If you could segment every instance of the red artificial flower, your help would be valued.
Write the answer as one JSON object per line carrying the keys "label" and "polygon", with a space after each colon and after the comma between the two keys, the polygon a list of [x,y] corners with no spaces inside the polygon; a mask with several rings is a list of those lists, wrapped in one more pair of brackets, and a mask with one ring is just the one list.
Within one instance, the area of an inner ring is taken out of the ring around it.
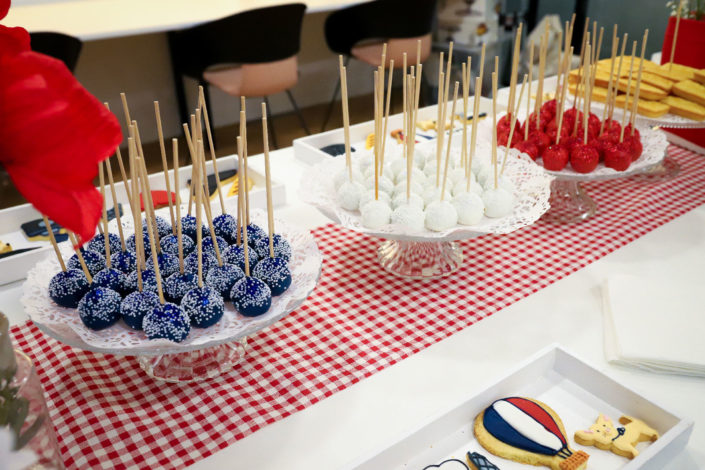
{"label": "red artificial flower", "polygon": [[[23,28],[11,28],[0,26],[0,161],[22,195],[42,213],[78,235],[84,241],[92,237],[101,215],[102,198],[92,183],[97,174],[97,164],[108,157],[122,140],[120,127],[116,118],[77,81],[61,61],[31,51],[29,35]],[[9,0],[0,0],[0,20],[4,17],[9,7]]]}

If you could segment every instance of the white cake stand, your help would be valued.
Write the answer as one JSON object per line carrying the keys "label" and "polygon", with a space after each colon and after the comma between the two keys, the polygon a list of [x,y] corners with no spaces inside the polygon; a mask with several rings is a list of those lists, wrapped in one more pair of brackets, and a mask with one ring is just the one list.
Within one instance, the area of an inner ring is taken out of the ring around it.
{"label": "white cake stand", "polygon": [[[318,283],[321,271],[322,258],[311,232],[301,230],[277,220],[277,232],[289,241],[293,250],[290,264],[293,285],[283,294],[274,298],[269,311],[259,317],[249,318],[241,316],[234,308],[231,302],[227,302],[224,316],[216,325],[204,329],[192,328],[188,338],[183,343],[176,343],[166,340],[149,340],[143,332],[131,329],[121,321],[106,329],[99,331],[89,330],[81,321],[76,310],[60,307],[49,298],[47,288],[50,280],[60,269],[55,257],[51,256],[42,261],[29,271],[23,290],[22,304],[25,310],[37,327],[46,334],[70,346],[94,352],[136,357],[143,370],[153,378],[170,382],[184,382],[204,380],[218,376],[232,369],[245,358],[247,337],[280,320],[303,304]],[[266,227],[266,214],[259,209],[251,213],[251,221]],[[61,247],[65,259],[72,255],[71,247],[66,244]],[[124,221],[127,236],[133,232],[132,225]]]}
{"label": "white cake stand", "polygon": [[425,229],[420,232],[410,232],[401,226],[390,224],[378,230],[371,230],[362,225],[360,212],[343,210],[336,201],[336,191],[331,176],[345,169],[345,160],[340,158],[326,160],[313,167],[302,179],[300,193],[302,200],[316,207],[325,215],[340,225],[351,230],[385,240],[377,249],[377,258],[384,270],[398,276],[413,279],[431,279],[449,275],[461,267],[463,260],[462,247],[456,242],[487,234],[506,234],[535,223],[549,207],[550,185],[552,179],[526,155],[513,150],[507,162],[505,173],[516,185],[518,202],[513,213],[502,218],[492,219],[485,217],[475,226],[457,226],[443,232],[433,232]]}

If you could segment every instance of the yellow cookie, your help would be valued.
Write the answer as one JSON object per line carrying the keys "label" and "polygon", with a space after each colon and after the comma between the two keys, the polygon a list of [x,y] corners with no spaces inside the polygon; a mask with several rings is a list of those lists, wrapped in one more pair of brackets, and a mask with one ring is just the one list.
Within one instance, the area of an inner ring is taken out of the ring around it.
{"label": "yellow cookie", "polygon": [[594,446],[603,450],[609,450],[618,455],[632,459],[639,454],[635,446],[639,442],[651,441],[652,442],[659,438],[658,432],[651,428],[642,421],[628,416],[622,416],[619,421],[624,427],[615,427],[613,421],[607,416],[600,414],[596,422],[588,430],[578,431],[575,433],[574,438],[577,443],[587,446]]}

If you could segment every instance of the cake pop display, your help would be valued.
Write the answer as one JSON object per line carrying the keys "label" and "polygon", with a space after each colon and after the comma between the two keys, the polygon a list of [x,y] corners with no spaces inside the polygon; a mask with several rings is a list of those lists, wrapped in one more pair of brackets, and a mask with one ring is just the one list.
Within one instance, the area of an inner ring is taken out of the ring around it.
{"label": "cake pop display", "polygon": [[377,199],[387,204],[387,205],[391,205],[391,198],[389,194],[381,190],[376,193],[374,189],[370,189],[372,190],[367,190],[361,194],[359,204],[359,211],[368,203]]}
{"label": "cake pop display", "polygon": [[261,261],[268,256],[269,256],[270,246],[271,245],[275,257],[281,258],[288,262],[292,255],[292,250],[290,245],[286,239],[279,234],[273,234],[271,237],[271,244],[270,242],[270,237],[263,238],[257,241],[253,248],[257,253]]}
{"label": "cake pop display", "polygon": [[[89,250],[97,252],[103,254],[105,257],[105,237],[103,233],[100,233],[96,235],[87,243],[86,248]],[[111,253],[116,253],[121,251],[121,242],[119,237],[115,234],[109,232],[108,237],[110,248]]]}
{"label": "cake pop display", "polygon": [[[52,230],[48,230],[49,237],[62,270],[51,278],[48,288],[50,298],[60,306],[68,308],[76,308],[80,300],[89,289],[89,282],[83,272],[79,269],[67,269],[59,249]],[[50,227],[49,221],[47,217],[43,215],[45,226]]]}
{"label": "cake pop display", "polygon": [[147,313],[151,312],[160,305],[159,298],[155,291],[134,291],[126,296],[123,300],[120,307],[120,314],[127,325],[134,330],[142,330],[144,317]]}
{"label": "cake pop display", "polygon": [[[157,231],[159,238],[164,237],[172,233],[172,228],[168,221],[164,218],[160,216],[155,216]],[[143,224],[143,229],[146,229],[146,218]]]}
{"label": "cake pop display", "polygon": [[[427,177],[425,173],[421,170],[415,167],[411,167],[411,178],[414,182],[418,183],[422,186],[426,183]],[[407,178],[407,173],[406,168],[398,173],[394,181],[396,183],[395,187],[406,182]]]}
{"label": "cake pop display", "polygon": [[[213,242],[212,234],[208,236],[202,238],[202,248],[204,251],[214,255],[216,255],[215,246],[216,243]],[[229,244],[222,237],[216,236],[215,240],[216,240],[218,248],[221,252],[227,248]]]}
{"label": "cake pop display", "polygon": [[629,145],[625,142],[621,143],[607,143],[604,148],[604,163],[606,167],[614,169],[618,171],[624,171],[628,169],[632,162]]}
{"label": "cake pop display", "polygon": [[[221,266],[214,266],[208,273],[205,281],[208,286],[212,288],[222,296],[223,300],[230,300],[230,292],[235,283],[244,277],[244,272],[237,266],[233,264],[228,264],[226,263]],[[189,276],[193,276],[195,287],[197,286],[197,278],[193,275]]]}
{"label": "cake pop display", "polygon": [[417,203],[407,203],[405,198],[403,203],[397,206],[391,214],[391,223],[402,227],[411,232],[419,232],[424,229],[425,219],[425,213],[422,208],[423,202],[418,196],[414,195],[419,199],[421,206]]}
{"label": "cake pop display", "polygon": [[[223,259],[225,263],[235,265],[244,271],[245,263],[245,251],[243,246],[235,244],[228,247],[222,254]],[[255,250],[251,249],[248,252],[249,263],[251,266],[255,266],[259,260],[259,256]]]}
{"label": "cake pop display", "polygon": [[124,283],[126,292],[138,290],[139,276],[143,285],[142,290],[152,291],[156,292],[157,287],[156,274],[153,269],[136,269],[136,270],[127,275]]}
{"label": "cake pop display", "polygon": [[374,200],[367,203],[361,208],[362,224],[364,227],[372,229],[379,229],[388,224],[390,220],[391,213],[392,211],[389,204],[382,200]]}
{"label": "cake pop display", "polygon": [[93,276],[93,281],[90,288],[101,287],[106,287],[122,295],[127,291],[125,286],[127,278],[123,272],[110,267],[107,267],[100,271]]}
{"label": "cake pop display", "polygon": [[358,209],[361,196],[367,190],[363,185],[356,181],[345,181],[338,187],[337,194],[337,203],[343,208],[347,210],[353,211]]}
{"label": "cake pop display", "polygon": [[[422,197],[424,201],[425,206],[427,207],[434,202],[441,200],[441,188],[434,186],[430,186],[425,188]],[[446,190],[443,194],[443,199],[449,199],[453,197],[450,191],[446,189]]]}
{"label": "cake pop display", "polygon": [[266,256],[262,259],[253,270],[253,277],[263,281],[269,287],[272,296],[277,296],[283,294],[290,286],[292,282],[292,276],[285,259],[277,257]]}
{"label": "cake pop display", "polygon": [[501,187],[491,188],[484,191],[482,198],[485,208],[485,216],[492,218],[498,218],[503,217],[513,212],[515,200],[513,194]]}
{"label": "cake pop display", "polygon": [[572,168],[579,173],[590,173],[596,168],[599,163],[599,153],[595,148],[587,144],[581,144],[574,147],[570,155],[570,163]]}
{"label": "cake pop display", "polygon": [[[243,246],[245,262],[245,277],[238,281],[231,290],[230,297],[237,311],[244,316],[251,317],[262,315],[268,311],[271,305],[271,290],[264,281],[250,276],[249,252],[248,241],[249,230],[243,232]],[[238,138],[238,152],[240,163],[244,160],[243,155],[243,149],[244,145],[242,139],[243,135]],[[247,201],[242,201],[243,207],[242,212],[247,213]],[[240,201],[244,198],[237,198]]]}
{"label": "cake pop display", "polygon": [[[454,197],[460,194],[467,192],[467,185],[466,181],[460,181],[454,185],[451,191],[452,196]],[[481,185],[475,179],[473,174],[473,181],[470,187],[470,192],[471,192],[480,196],[482,195],[483,189]]]}
{"label": "cake pop display", "polygon": [[392,201],[392,208],[395,209],[403,205],[409,204],[417,207],[423,211],[425,204],[423,198],[419,195],[412,192],[407,199],[406,193],[397,194]]}
{"label": "cake pop display", "polygon": [[224,301],[222,296],[213,288],[203,284],[202,286],[191,289],[183,298],[180,305],[189,317],[192,326],[199,328],[207,328],[217,323],[222,317],[224,313]]}
{"label": "cake pop display", "polygon": [[[178,255],[179,245],[178,238],[176,235],[170,234],[160,240],[161,249],[163,253],[167,253],[173,255]],[[182,234],[181,242],[183,253],[187,255],[193,252],[195,248],[194,242],[191,238],[187,236]]]}
{"label": "cake pop display", "polygon": [[437,200],[432,202],[426,207],[425,218],[425,227],[432,231],[441,231],[446,230],[456,225],[458,221],[458,215],[453,205],[448,200]]}
{"label": "cake pop display", "polygon": [[193,273],[177,271],[164,280],[163,286],[166,299],[171,302],[175,303],[179,303],[185,294],[190,290],[198,286],[197,281],[197,275]]}
{"label": "cake pop display", "polygon": [[481,197],[477,194],[473,192],[463,192],[453,197],[452,203],[457,213],[458,219],[458,223],[462,225],[475,225],[482,219],[485,208]]}
{"label": "cake pop display", "polygon": [[[187,236],[193,240],[195,240],[197,235],[196,224],[196,218],[190,215],[186,215],[181,218],[182,233]],[[208,236],[208,229],[205,225],[201,225],[201,232],[203,237]]]}
{"label": "cake pop display", "polygon": [[[389,194],[393,192],[395,186],[393,181],[389,178],[385,176],[378,177],[378,185],[379,191],[383,191]],[[367,189],[375,189],[375,178],[370,178],[366,180],[364,184]]]}
{"label": "cake pop display", "polygon": [[136,256],[134,252],[128,251],[127,250],[111,254],[111,263],[114,268],[122,272],[127,275],[136,269]]}
{"label": "cake pop display", "polygon": [[[91,275],[92,276],[106,267],[106,260],[104,256],[97,252],[80,248],[80,253]],[[68,261],[67,266],[70,269],[81,269],[81,263],[78,257],[78,254],[74,254]]]}
{"label": "cake pop display", "polygon": [[352,171],[352,181],[355,182],[360,183],[364,182],[365,178],[364,174],[358,167],[353,167],[350,169],[347,168],[335,174],[333,181],[334,187],[339,189],[343,184],[350,181],[350,171]]}
{"label": "cake pop display", "polygon": [[[196,273],[198,266],[198,257],[196,251],[194,251],[184,259],[185,271],[191,273]],[[218,265],[218,262],[216,258],[213,254],[204,252],[202,258],[203,271],[207,274],[211,268]]]}
{"label": "cake pop display", "polygon": [[222,238],[225,243],[230,244],[234,242],[236,237],[236,228],[237,224],[236,220],[232,215],[225,213],[216,216],[213,220],[213,227],[217,236]]}
{"label": "cake pop display", "polygon": [[111,326],[117,322],[120,318],[120,308],[122,299],[119,293],[111,289],[104,287],[97,287],[88,291],[80,301],[77,307],[80,318],[85,326],[93,330],[101,330]]}
{"label": "cake pop display", "polygon": [[[137,234],[135,233],[127,237],[126,242],[126,246],[128,250],[134,252],[136,249],[136,238]],[[142,230],[141,236],[146,250],[150,249],[151,245],[150,238],[146,230]]]}
{"label": "cake pop display", "polygon": [[[178,257],[174,255],[164,252],[160,252],[162,253],[158,253],[156,258],[159,264],[159,270],[163,277],[167,277],[171,275],[179,270],[179,264]],[[147,268],[152,269],[154,268],[153,260],[152,256],[146,260],[146,264]]]}

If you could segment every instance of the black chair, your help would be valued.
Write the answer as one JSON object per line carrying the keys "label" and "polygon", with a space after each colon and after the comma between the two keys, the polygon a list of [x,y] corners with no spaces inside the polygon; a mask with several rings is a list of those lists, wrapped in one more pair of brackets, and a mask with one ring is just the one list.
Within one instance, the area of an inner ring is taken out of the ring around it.
{"label": "black chair", "polygon": [[82,43],[78,38],[60,33],[50,32],[36,32],[30,33],[31,47],[32,50],[55,58],[63,61],[69,70],[73,73],[75,69],[82,47]]}
{"label": "black chair", "polygon": [[[422,46],[419,62],[424,62],[431,53],[431,37],[436,11],[436,0],[378,0],[346,8],[332,13],[325,21],[325,35],[328,46],[335,53],[344,55],[346,66],[352,57],[375,67],[381,65],[381,55],[384,42],[388,43],[387,60],[395,60],[395,68],[401,68],[403,64],[403,53],[406,52],[409,66],[416,64],[417,41],[422,40]],[[321,130],[325,130],[340,89],[339,78],[327,110]]]}
{"label": "black chair", "polygon": [[[300,2],[252,10],[184,30],[169,32],[169,41],[173,71],[182,122],[188,122],[189,111],[186,104],[183,76],[195,78],[204,88],[207,105],[211,110],[208,84],[212,85],[233,96],[244,97],[262,96],[267,104],[267,111],[271,111],[267,96],[285,91],[306,133],[310,133],[290,90],[298,81],[297,55],[300,49],[301,26],[306,6]],[[277,147],[275,132],[270,114],[269,119],[273,146]]]}

